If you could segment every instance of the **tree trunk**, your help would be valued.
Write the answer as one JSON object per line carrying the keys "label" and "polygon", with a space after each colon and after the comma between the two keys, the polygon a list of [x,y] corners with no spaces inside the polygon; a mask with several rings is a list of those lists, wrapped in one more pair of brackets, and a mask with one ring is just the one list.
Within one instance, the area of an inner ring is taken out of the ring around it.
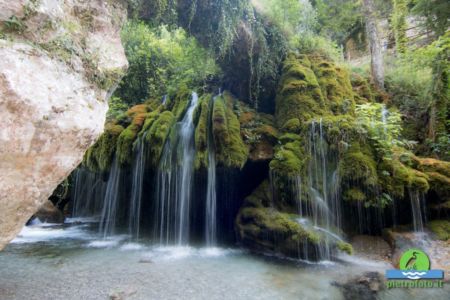
{"label": "tree trunk", "polygon": [[369,45],[371,57],[371,68],[372,80],[376,87],[384,91],[384,72],[383,59],[382,48],[378,31],[377,21],[374,3],[373,0],[363,0],[363,9],[365,17],[365,25],[367,34],[369,41]]}

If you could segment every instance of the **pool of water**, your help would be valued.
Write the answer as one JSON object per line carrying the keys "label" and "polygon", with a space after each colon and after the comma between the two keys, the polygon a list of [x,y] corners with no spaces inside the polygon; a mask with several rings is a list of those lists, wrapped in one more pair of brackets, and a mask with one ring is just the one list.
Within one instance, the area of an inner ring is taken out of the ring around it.
{"label": "pool of water", "polygon": [[[101,239],[89,222],[73,222],[68,225],[62,226],[39,224],[24,228],[19,236],[0,253],[0,299],[175,299],[343,299],[340,289],[332,284],[336,281],[342,281],[367,271],[378,271],[384,273],[384,269],[392,267],[384,262],[368,260],[356,257],[342,257],[341,262],[327,262],[313,263],[262,256],[255,256],[241,249],[180,247],[164,247],[153,245],[148,241],[131,241],[127,235],[119,235],[106,239]],[[382,299],[445,299],[449,292],[449,288],[438,290],[385,290],[378,295]]]}

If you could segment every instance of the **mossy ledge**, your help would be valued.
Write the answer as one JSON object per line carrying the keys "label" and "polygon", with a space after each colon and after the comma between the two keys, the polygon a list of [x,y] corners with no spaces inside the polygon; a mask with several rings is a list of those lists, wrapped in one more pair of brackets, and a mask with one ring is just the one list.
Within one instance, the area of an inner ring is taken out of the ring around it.
{"label": "mossy ledge", "polygon": [[[280,212],[269,204],[273,201],[268,182],[264,181],[251,195],[246,198],[236,218],[236,230],[240,242],[245,246],[256,252],[270,253],[297,258],[306,258],[315,260],[320,258],[319,251],[320,246],[324,241],[323,235],[319,232],[305,228],[296,221],[299,215]],[[348,253],[352,253],[351,245],[344,242],[333,244],[333,252],[339,249]]]}

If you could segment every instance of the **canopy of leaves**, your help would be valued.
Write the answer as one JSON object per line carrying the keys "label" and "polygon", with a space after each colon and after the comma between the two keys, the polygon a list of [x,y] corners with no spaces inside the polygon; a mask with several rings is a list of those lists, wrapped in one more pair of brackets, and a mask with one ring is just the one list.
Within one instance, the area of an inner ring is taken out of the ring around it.
{"label": "canopy of leaves", "polygon": [[405,141],[401,138],[402,125],[401,124],[401,114],[395,111],[388,111],[384,104],[376,103],[368,103],[366,104],[357,105],[356,110],[357,123],[359,131],[364,135],[367,135],[370,140],[374,143],[376,150],[384,155],[390,156],[393,146],[409,146],[409,142]]}
{"label": "canopy of leaves", "polygon": [[276,24],[281,29],[283,33],[289,36],[292,36],[296,34],[313,31],[317,25],[316,12],[308,0],[286,0],[282,1],[278,0],[251,0],[252,4],[258,12],[268,17],[272,23]]}
{"label": "canopy of leaves", "polygon": [[450,1],[446,0],[414,0],[415,5],[412,10],[412,12],[420,16],[424,17],[424,24],[428,29],[433,31],[438,36],[443,35],[448,29],[450,25]]}
{"label": "canopy of leaves", "polygon": [[128,104],[135,104],[140,103],[150,98],[156,98],[174,92],[181,85],[185,85],[191,88],[201,86],[209,79],[220,73],[220,70],[216,64],[212,54],[198,44],[195,38],[189,37],[183,29],[179,28],[170,31],[165,25],[153,28],[143,22],[131,21],[124,26],[122,33],[122,39],[129,64],[128,73],[121,83],[115,95],[119,97]]}

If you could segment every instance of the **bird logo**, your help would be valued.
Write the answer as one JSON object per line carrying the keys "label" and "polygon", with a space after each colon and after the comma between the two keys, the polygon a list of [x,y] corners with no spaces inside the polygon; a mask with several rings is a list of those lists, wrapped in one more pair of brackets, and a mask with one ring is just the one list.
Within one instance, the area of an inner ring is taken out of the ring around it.
{"label": "bird logo", "polygon": [[402,271],[403,275],[409,279],[419,279],[426,274],[426,271],[430,270],[430,261],[428,257],[422,250],[416,249],[409,249],[401,255],[399,266]]}

